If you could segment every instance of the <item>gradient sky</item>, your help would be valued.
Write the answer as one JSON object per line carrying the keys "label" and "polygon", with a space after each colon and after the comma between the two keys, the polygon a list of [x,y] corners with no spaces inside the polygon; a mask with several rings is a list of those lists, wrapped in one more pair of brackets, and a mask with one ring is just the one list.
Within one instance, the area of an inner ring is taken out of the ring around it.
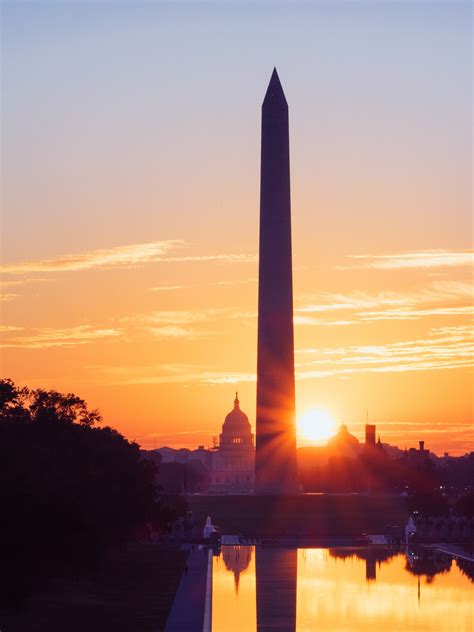
{"label": "gradient sky", "polygon": [[424,438],[428,448],[460,454],[473,448],[472,243],[471,190],[471,6],[469,2],[265,2],[252,3],[2,2],[2,19],[2,372],[20,384],[75,392],[102,411],[105,421],[145,447],[210,445],[231,406],[236,388],[252,425],[255,421],[255,396],[260,107],[273,66],[277,66],[290,108],[297,396],[297,413],[320,406],[361,438],[367,409],[383,440],[405,448]]}

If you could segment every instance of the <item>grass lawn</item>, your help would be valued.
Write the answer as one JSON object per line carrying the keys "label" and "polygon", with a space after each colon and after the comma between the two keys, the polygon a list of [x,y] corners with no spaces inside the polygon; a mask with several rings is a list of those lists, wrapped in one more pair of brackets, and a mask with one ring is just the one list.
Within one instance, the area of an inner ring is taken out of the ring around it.
{"label": "grass lawn", "polygon": [[97,571],[75,581],[57,582],[49,587],[47,591],[34,597],[31,601],[27,611],[17,616],[5,618],[0,615],[0,629],[4,632],[89,632],[143,632],[163,630],[178,585],[189,553],[180,551],[176,545],[130,545],[126,550],[109,556]]}

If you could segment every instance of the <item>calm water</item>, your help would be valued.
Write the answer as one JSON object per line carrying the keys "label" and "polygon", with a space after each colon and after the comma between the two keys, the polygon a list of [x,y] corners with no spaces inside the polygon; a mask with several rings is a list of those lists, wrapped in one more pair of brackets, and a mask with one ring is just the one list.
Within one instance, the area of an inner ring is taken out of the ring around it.
{"label": "calm water", "polygon": [[213,574],[212,632],[250,632],[259,631],[303,632],[327,630],[348,632],[369,630],[386,632],[400,630],[469,632],[474,630],[474,569],[472,564],[454,561],[448,556],[429,551],[406,554],[385,549],[279,549],[239,546],[224,546],[219,556],[214,557]]}

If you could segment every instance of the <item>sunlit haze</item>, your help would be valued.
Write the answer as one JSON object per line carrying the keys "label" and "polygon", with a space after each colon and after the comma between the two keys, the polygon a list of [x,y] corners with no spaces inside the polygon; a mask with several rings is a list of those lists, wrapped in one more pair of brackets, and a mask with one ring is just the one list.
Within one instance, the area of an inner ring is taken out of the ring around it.
{"label": "sunlit haze", "polygon": [[308,443],[317,443],[324,444],[336,431],[336,423],[327,410],[319,409],[309,409],[300,416],[297,421],[297,435],[299,442],[303,444]]}
{"label": "sunlit haze", "polygon": [[299,441],[321,444],[343,423],[362,441],[367,415],[383,441],[405,449],[424,439],[429,450],[462,454],[473,447],[472,381],[473,359],[471,168],[471,5],[460,2],[189,3],[2,3],[2,9],[2,314],[2,374],[23,385],[76,393],[103,413],[104,421],[145,447],[211,445],[232,405],[235,389],[255,431],[260,130],[260,108],[273,67],[277,67],[289,106],[290,132],[297,431]]}

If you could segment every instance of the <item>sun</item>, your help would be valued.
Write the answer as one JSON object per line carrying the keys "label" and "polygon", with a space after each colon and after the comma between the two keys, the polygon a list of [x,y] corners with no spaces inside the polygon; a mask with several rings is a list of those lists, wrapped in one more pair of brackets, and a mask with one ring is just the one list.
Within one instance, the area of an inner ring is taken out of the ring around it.
{"label": "sun", "polygon": [[325,409],[317,408],[307,410],[298,418],[297,427],[297,434],[303,439],[307,441],[318,442],[324,442],[332,436],[336,430],[336,425],[334,420],[330,414]]}

